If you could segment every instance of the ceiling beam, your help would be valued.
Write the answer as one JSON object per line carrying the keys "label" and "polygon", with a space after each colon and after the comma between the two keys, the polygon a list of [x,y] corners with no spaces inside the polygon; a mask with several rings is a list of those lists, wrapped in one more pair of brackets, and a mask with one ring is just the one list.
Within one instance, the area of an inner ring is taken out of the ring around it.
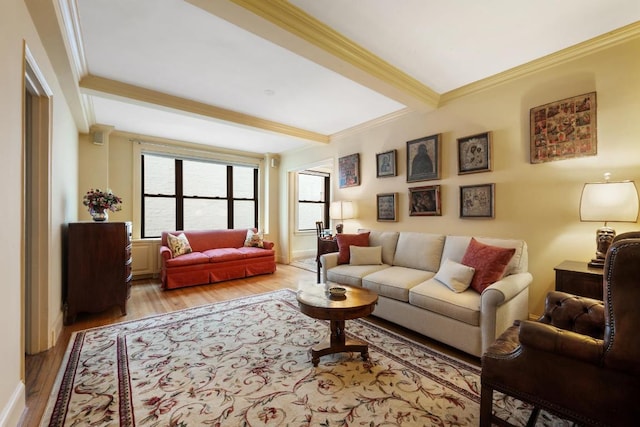
{"label": "ceiling beam", "polygon": [[413,109],[422,110],[433,110],[439,105],[439,94],[417,80],[357,44],[290,3],[282,0],[265,1],[261,0],[184,0],[212,14],[316,63],[385,96]]}
{"label": "ceiling beam", "polygon": [[256,128],[305,140],[329,144],[330,136],[303,129],[264,119],[180,97],[93,75],[89,75],[82,78],[79,85],[83,93],[114,99],[124,99],[136,101],[144,105],[156,108],[170,109],[232,123],[252,128]]}

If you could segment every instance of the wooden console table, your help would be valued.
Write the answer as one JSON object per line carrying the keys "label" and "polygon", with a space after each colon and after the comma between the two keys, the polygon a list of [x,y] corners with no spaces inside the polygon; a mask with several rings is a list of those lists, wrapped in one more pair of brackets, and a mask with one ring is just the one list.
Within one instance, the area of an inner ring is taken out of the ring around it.
{"label": "wooden console table", "polygon": [[338,252],[339,248],[335,237],[317,237],[317,255],[316,259],[317,265],[317,283],[320,283],[320,271],[322,266],[320,256],[324,254],[334,252]]}

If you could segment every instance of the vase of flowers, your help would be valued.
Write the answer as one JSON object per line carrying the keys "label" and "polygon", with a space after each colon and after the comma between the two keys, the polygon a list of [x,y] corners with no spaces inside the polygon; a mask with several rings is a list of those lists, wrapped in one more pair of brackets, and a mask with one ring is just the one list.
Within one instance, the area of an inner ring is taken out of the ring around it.
{"label": "vase of flowers", "polygon": [[108,211],[113,211],[113,212],[121,210],[122,199],[114,194],[110,189],[103,191],[99,189],[91,189],[83,196],[83,205],[88,207],[88,209],[94,221],[106,221],[108,218]]}

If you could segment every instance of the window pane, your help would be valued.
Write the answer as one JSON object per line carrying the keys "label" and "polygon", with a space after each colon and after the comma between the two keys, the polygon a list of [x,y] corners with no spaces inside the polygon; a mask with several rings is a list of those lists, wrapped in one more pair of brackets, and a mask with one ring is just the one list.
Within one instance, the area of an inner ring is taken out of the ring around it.
{"label": "window pane", "polygon": [[213,163],[202,162],[198,161],[183,160],[183,191],[185,196],[218,197],[226,197],[227,193],[227,166]]}
{"label": "window pane", "polygon": [[324,184],[325,178],[321,176],[300,174],[298,176],[298,200],[313,201],[324,201]]}
{"label": "window pane", "polygon": [[315,229],[315,221],[324,221],[324,204],[320,203],[298,203],[298,229],[301,230]]}
{"label": "window pane", "polygon": [[234,201],[234,225],[233,223],[235,229],[244,228],[251,228],[255,227],[255,202],[251,201]]}
{"label": "window pane", "polygon": [[145,194],[170,195],[175,195],[175,159],[144,154],[144,176],[143,181]]}
{"label": "window pane", "polygon": [[233,166],[233,197],[235,198],[254,199],[254,172],[255,168],[249,167]]}
{"label": "window pane", "polygon": [[184,230],[211,229],[226,229],[228,225],[227,220],[227,204],[226,200],[204,200],[184,199]]}
{"label": "window pane", "polygon": [[152,237],[160,237],[162,231],[172,231],[176,229],[175,206],[175,198],[169,198],[145,197],[145,219],[143,237],[149,238]]}

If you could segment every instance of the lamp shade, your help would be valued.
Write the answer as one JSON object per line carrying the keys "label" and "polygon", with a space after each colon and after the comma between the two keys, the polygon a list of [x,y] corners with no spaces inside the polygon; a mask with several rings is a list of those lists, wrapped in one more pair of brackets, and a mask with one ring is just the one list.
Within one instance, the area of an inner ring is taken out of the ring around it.
{"label": "lamp shade", "polygon": [[639,200],[636,187],[634,181],[625,181],[621,182],[612,182],[586,183],[583,188],[580,205],[580,220],[585,221],[610,222],[636,222],[638,217],[639,205]]}
{"label": "lamp shade", "polygon": [[331,203],[330,208],[330,215],[331,219],[337,219],[341,221],[345,219],[349,219],[354,218],[354,212],[353,203],[350,201],[337,201]]}

